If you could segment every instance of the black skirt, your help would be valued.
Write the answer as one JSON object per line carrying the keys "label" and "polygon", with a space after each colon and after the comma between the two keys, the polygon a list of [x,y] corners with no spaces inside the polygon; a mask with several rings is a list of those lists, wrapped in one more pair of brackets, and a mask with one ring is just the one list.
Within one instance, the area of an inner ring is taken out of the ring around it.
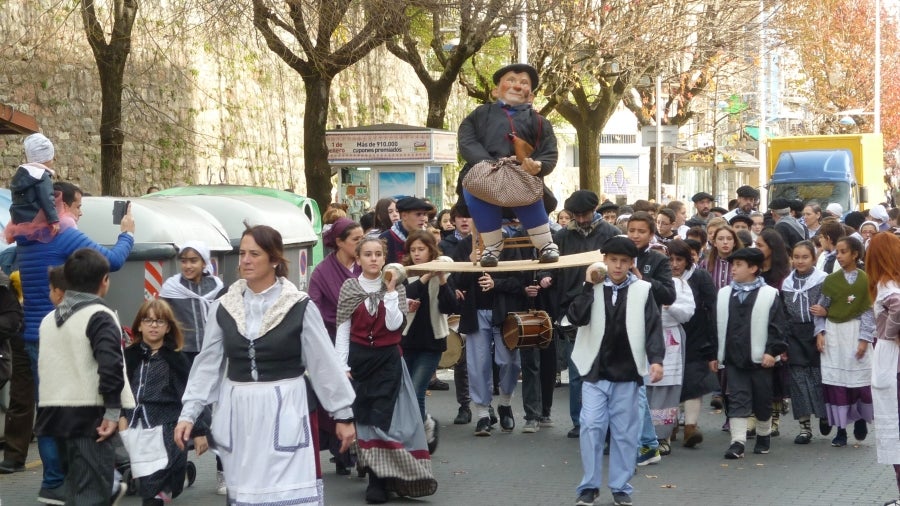
{"label": "black skirt", "polygon": [[373,348],[350,342],[348,364],[351,368],[352,382],[356,395],[353,405],[353,412],[357,423],[375,426],[387,432],[390,427],[395,404],[399,393],[402,377],[402,357],[398,346],[379,347]]}

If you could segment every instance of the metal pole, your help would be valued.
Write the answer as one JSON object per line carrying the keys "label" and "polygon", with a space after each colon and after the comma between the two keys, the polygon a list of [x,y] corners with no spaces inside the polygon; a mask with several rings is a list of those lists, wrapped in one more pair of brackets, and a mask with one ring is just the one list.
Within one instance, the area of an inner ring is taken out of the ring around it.
{"label": "metal pole", "polygon": [[874,133],[881,133],[881,0],[875,0],[875,59],[874,82],[874,124],[873,129]]}
{"label": "metal pole", "polygon": [[521,12],[518,17],[518,29],[519,33],[517,43],[518,63],[528,63],[527,32],[528,26],[526,12]]}
{"label": "metal pole", "polygon": [[758,91],[759,117],[758,151],[759,165],[759,174],[758,179],[760,195],[760,209],[764,209],[763,204],[767,204],[766,186],[768,177],[767,154],[766,110],[767,106],[766,93],[767,62],[765,28],[765,9],[764,0],[760,0],[759,6],[760,12],[760,31],[759,62],[760,60]]}
{"label": "metal pole", "polygon": [[655,147],[656,153],[655,168],[656,180],[655,191],[657,202],[661,204],[663,201],[661,190],[661,163],[662,153],[661,148],[662,144],[661,140],[662,132],[662,77],[657,74],[656,81],[656,88],[655,92],[656,102],[656,140]]}

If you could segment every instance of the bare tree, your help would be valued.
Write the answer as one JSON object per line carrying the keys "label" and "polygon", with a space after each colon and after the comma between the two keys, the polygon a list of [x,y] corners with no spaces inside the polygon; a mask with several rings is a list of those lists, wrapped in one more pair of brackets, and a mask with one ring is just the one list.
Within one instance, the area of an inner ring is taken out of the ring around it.
{"label": "bare tree", "polygon": [[308,195],[316,200],[322,210],[330,203],[331,179],[325,135],[328,115],[331,85],[335,76],[364,57],[375,48],[402,31],[405,21],[405,2],[394,0],[288,0],[282,3],[271,0],[253,0],[253,22],[271,50],[300,75],[306,90],[304,126],[304,160]]}
{"label": "bare tree", "polygon": [[124,140],[124,132],[122,126],[122,97],[125,67],[131,48],[131,34],[138,8],[138,0],[118,0],[114,2],[111,17],[112,25],[108,39],[103,26],[98,18],[94,0],[81,0],[81,12],[85,31],[98,68],[101,87],[101,120],[100,129],[101,151],[101,194],[106,195],[119,195],[122,190],[122,147]]}
{"label": "bare tree", "polygon": [[[622,0],[561,2],[535,22],[537,34],[531,36],[539,45],[537,61],[543,65],[543,73],[547,82],[543,92],[555,108],[576,130],[579,145],[580,171],[580,187],[601,192],[601,175],[599,169],[599,137],[606,123],[623,99],[642,78],[674,74],[672,69],[689,68],[696,59],[699,65],[720,47],[739,42],[752,32],[747,29],[748,20],[753,20],[759,3],[748,0],[738,0],[727,3],[716,0],[680,0],[641,2]],[[695,87],[704,82],[691,79],[685,85]]]}

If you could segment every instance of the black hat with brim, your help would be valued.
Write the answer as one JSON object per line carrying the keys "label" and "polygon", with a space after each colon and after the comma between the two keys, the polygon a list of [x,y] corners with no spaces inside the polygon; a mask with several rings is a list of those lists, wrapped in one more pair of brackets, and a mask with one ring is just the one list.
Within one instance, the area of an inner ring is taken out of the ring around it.
{"label": "black hat with brim", "polygon": [[743,185],[736,190],[737,197],[749,198],[753,198],[755,199],[760,197],[760,194],[758,190],[748,185]]}
{"label": "black hat with brim", "polygon": [[529,64],[521,63],[515,63],[502,67],[493,74],[493,84],[498,84],[502,77],[509,72],[523,73],[527,73],[531,80],[531,89],[534,90],[538,88],[539,84],[539,78],[537,70]]}
{"label": "black hat with brim", "polygon": [[574,213],[578,214],[596,210],[599,203],[599,199],[595,192],[587,190],[578,190],[573,192],[570,197],[565,200],[564,207],[565,209]]}
{"label": "black hat with brim", "polygon": [[770,210],[778,210],[787,209],[791,208],[791,201],[785,198],[776,198],[771,201],[768,206]]}
{"label": "black hat with brim", "polygon": [[707,199],[711,201],[715,201],[712,195],[706,192],[699,192],[695,194],[694,194],[691,199],[694,203]]}
{"label": "black hat with brim", "polygon": [[601,247],[601,251],[604,255],[615,254],[625,255],[633,258],[637,258],[639,254],[638,250],[633,241],[625,236],[614,236],[606,241]]}
{"label": "black hat with brim", "polygon": [[736,260],[743,260],[752,265],[761,266],[765,262],[765,257],[762,251],[756,248],[745,247],[738,250],[731,254],[727,259],[730,263]]}
{"label": "black hat with brim", "polygon": [[602,214],[608,211],[619,211],[619,205],[607,200],[602,203],[599,208],[598,211]]}
{"label": "black hat with brim", "polygon": [[742,215],[738,214],[729,220],[729,225],[733,226],[737,222],[742,222],[748,225],[748,227],[753,225],[753,219],[746,215]]}
{"label": "black hat with brim", "polygon": [[415,197],[404,197],[396,202],[396,207],[398,212],[413,211],[421,210],[425,211],[429,211],[433,209],[433,206],[425,200]]}

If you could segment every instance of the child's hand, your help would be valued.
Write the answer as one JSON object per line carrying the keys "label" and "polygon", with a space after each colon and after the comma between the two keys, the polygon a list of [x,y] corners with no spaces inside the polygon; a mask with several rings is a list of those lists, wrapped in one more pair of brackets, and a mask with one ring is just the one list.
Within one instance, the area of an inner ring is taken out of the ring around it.
{"label": "child's hand", "polygon": [[663,366],[660,364],[650,364],[649,375],[651,383],[657,383],[662,379],[663,375]]}
{"label": "child's hand", "polygon": [[820,333],[816,335],[816,346],[817,350],[821,353],[824,353],[825,349],[825,338],[824,333]]}
{"label": "child's hand", "polygon": [[57,221],[56,223],[51,224],[51,235],[54,236],[59,233],[60,229],[60,225]]}
{"label": "child's hand", "polygon": [[775,361],[775,357],[771,355],[766,353],[763,357],[762,360],[762,367],[767,368],[769,368],[774,367]]}
{"label": "child's hand", "polygon": [[124,417],[120,417],[118,424],[118,431],[120,432],[124,431],[128,429],[128,422],[126,418]]}
{"label": "child's hand", "polygon": [[828,313],[826,309],[822,306],[818,304],[816,304],[810,307],[810,313],[814,315],[814,316],[823,317],[827,316]]}
{"label": "child's hand", "polygon": [[712,360],[708,362],[710,371],[714,373],[717,373],[719,369],[717,360]]}
{"label": "child's hand", "polygon": [[868,342],[864,340],[860,339],[858,343],[858,347],[857,349],[856,356],[857,360],[861,360],[865,355],[867,351],[868,346]]}
{"label": "child's hand", "polygon": [[99,436],[96,440],[96,442],[101,442],[107,439],[116,433],[118,428],[118,421],[109,420],[104,418],[101,422],[100,426],[96,429]]}
{"label": "child's hand", "polygon": [[194,445],[196,453],[198,457],[207,451],[208,447],[208,439],[204,436],[199,436],[194,438]]}
{"label": "child's hand", "polygon": [[193,428],[193,423],[185,421],[179,421],[176,426],[174,430],[174,438],[176,444],[180,450],[185,450],[185,444],[190,438],[190,434]]}
{"label": "child's hand", "polygon": [[413,313],[411,312],[416,312],[419,308],[421,303],[419,299],[407,299],[408,307],[408,312]]}

